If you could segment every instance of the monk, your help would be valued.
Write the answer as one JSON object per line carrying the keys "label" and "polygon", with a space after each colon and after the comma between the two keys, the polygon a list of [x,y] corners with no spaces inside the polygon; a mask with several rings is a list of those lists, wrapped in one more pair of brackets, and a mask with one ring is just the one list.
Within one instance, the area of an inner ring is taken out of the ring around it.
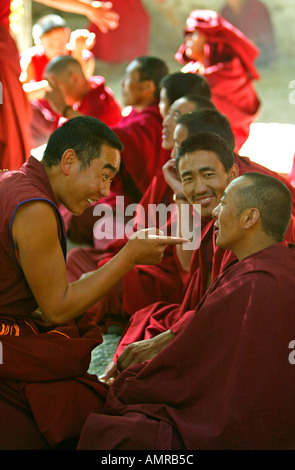
{"label": "monk", "polygon": [[160,84],[160,94],[159,109],[163,120],[166,116],[170,107],[175,101],[184,96],[194,94],[205,98],[211,101],[211,92],[208,84],[205,78],[200,75],[180,72],[176,72],[167,75],[163,78]]}
{"label": "monk", "polygon": [[260,54],[256,62],[260,66],[265,66],[271,63],[277,56],[277,48],[276,39],[270,12],[265,2],[258,0],[227,0],[221,10],[221,15],[230,23],[244,33],[247,37],[253,41],[256,46],[260,49]]}
{"label": "monk", "polygon": [[65,270],[66,242],[62,218],[58,208],[61,203],[75,214],[81,214],[93,201],[109,194],[111,182],[119,170],[122,145],[115,133],[106,125],[94,118],[84,116],[71,119],[51,135],[41,162],[31,156],[19,171],[1,173],[1,240],[0,244],[1,260],[0,330],[3,361],[0,366],[0,395],[1,429],[5,431],[0,440],[0,449],[44,449],[70,445],[77,440],[84,421],[90,411],[96,410],[103,402],[107,389],[94,377],[87,374],[92,349],[102,341],[100,330],[84,312],[112,287],[123,275],[137,263],[158,263],[162,258],[163,252],[169,243],[181,243],[184,239],[156,236],[154,231],[142,231],[133,235],[121,251],[104,267],[74,283],[68,283]]}
{"label": "monk", "polygon": [[[0,8],[0,79],[3,102],[0,106],[0,168],[12,170],[17,169],[23,164],[30,155],[30,150],[32,146],[30,140],[30,130],[29,126],[30,120],[30,108],[21,84],[19,78],[21,72],[17,47],[10,33],[10,27],[9,20],[11,0],[2,0]],[[99,4],[88,4],[79,0],[36,0],[40,3],[43,3],[51,7],[87,16],[92,21],[96,23],[102,31],[107,32],[109,29],[116,28],[118,24],[118,15],[111,8],[110,4],[103,2]]]}
{"label": "monk", "polygon": [[[183,286],[187,278],[187,273],[181,267],[173,249],[167,249],[162,262],[154,268],[143,266],[137,266],[127,275],[95,306],[91,308],[91,312],[105,333],[111,324],[115,323],[124,327],[130,316],[138,310],[156,301],[165,300],[173,303],[182,301]],[[162,169],[154,177],[148,189],[137,207],[137,214],[134,219],[134,226],[138,229],[156,225],[168,235],[176,234],[177,208],[173,199],[173,191],[165,180]],[[67,275],[70,282],[79,279],[84,273],[100,267],[113,257],[116,253],[126,242],[126,238],[110,242],[105,253],[98,249],[75,248],[69,252],[67,260]],[[166,128],[170,130],[176,126],[174,113],[178,115],[191,112],[197,109],[215,109],[214,105],[206,99],[195,95],[189,95],[176,100],[173,104],[163,122],[163,131],[166,135]],[[202,130],[207,128],[208,123],[202,114],[191,131],[194,132],[197,127]],[[172,209],[162,219],[156,218],[161,204]],[[170,138],[169,140],[165,138],[165,143],[167,150],[173,148],[174,141]],[[133,292],[137,292],[136,297]]]}
{"label": "monk", "polygon": [[[124,146],[120,170],[120,174],[113,185],[110,197],[103,202],[112,208],[113,216],[117,213],[116,202],[116,196],[124,196],[123,204],[118,210],[123,212],[128,204],[140,202],[139,201],[155,174],[169,158],[169,154],[161,145],[162,118],[158,108],[160,90],[159,88],[161,80],[168,73],[168,69],[164,61],[154,57],[148,56],[135,58],[127,67],[121,82],[121,92],[123,105],[130,108],[130,112],[127,116],[123,116],[117,125],[112,127],[113,131],[117,134]],[[93,226],[100,218],[93,216],[94,205],[79,218],[75,217],[67,217],[66,227],[68,236],[73,242],[93,245]]]}
{"label": "monk", "polygon": [[253,80],[259,79],[259,75],[255,67],[254,62],[258,55],[258,50],[254,44],[236,28],[221,17],[218,13],[208,10],[193,10],[186,20],[185,40],[174,57],[181,63],[187,63],[181,71],[199,73],[205,77],[210,87],[212,95],[212,101],[220,112],[226,115],[230,122],[236,141],[237,154],[249,136],[250,124],[256,120],[260,106],[260,102],[253,85]]}
{"label": "monk", "polygon": [[[153,360],[130,367],[120,375],[108,391],[106,403],[102,413],[91,414],[87,419],[81,434],[78,449],[129,450],[267,450],[294,449],[295,419],[294,393],[295,369],[288,348],[295,335],[295,321],[292,306],[295,301],[295,258],[294,247],[282,242],[291,218],[291,196],[285,185],[276,178],[256,173],[249,173],[231,181],[214,213],[216,232],[216,242],[220,248],[232,250],[237,258],[215,281],[195,310],[192,322]],[[189,157],[181,160],[180,171],[186,174]]]}
{"label": "monk", "polygon": [[[139,362],[152,357],[165,345],[173,339],[175,334],[182,328],[183,324],[188,322],[195,308],[212,282],[234,258],[232,252],[221,250],[215,246],[215,239],[213,221],[209,214],[206,224],[202,231],[201,246],[192,254],[188,251],[184,251],[185,257],[180,258],[182,270],[189,270],[189,276],[183,292],[183,299],[181,303],[158,302],[140,310],[133,314],[119,344],[113,359],[102,376],[102,379],[108,380],[117,373],[115,365],[118,360],[123,363],[125,367],[134,362]],[[205,115],[207,115],[207,125],[215,123],[216,127],[207,129],[219,134],[223,128],[223,137],[229,142],[235,142],[227,119],[211,111],[204,111],[199,113],[202,120],[206,122]],[[248,159],[235,155],[235,163],[238,170],[237,174],[243,174],[253,171],[270,175],[284,181],[279,175],[252,162]],[[194,149],[199,147],[200,133],[188,139],[188,147],[183,141],[179,148],[180,154],[187,152],[194,155]],[[178,178],[175,178],[172,162],[170,162],[170,171],[167,176],[170,180],[170,186],[173,186],[175,191],[180,191]],[[285,236],[287,241],[295,242],[294,221],[293,215]],[[177,126],[176,131],[180,138],[187,138],[184,125],[182,129]],[[179,117],[179,124],[189,120],[189,117]],[[176,202],[183,205],[185,202],[180,199]],[[197,185],[198,177],[198,172],[194,176]],[[204,136],[206,145],[210,145]],[[286,185],[292,188],[286,181]]]}
{"label": "monk", "polygon": [[66,119],[70,119],[80,115],[87,115],[95,117],[99,119],[109,126],[117,124],[121,118],[121,109],[110,88],[106,86],[104,77],[98,76],[94,76],[87,79],[79,62],[71,56],[62,55],[52,59],[45,68],[44,77],[48,79],[51,87],[46,93],[45,97],[49,102],[54,111],[58,113],[58,117],[56,121],[56,127]]}

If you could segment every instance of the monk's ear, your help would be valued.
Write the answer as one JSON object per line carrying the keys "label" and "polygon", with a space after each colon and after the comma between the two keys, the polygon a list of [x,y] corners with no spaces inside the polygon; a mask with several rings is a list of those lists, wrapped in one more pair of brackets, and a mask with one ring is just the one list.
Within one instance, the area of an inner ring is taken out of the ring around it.
{"label": "monk's ear", "polygon": [[260,211],[256,208],[249,208],[245,209],[242,215],[242,222],[243,228],[247,230],[254,226],[260,219]]}
{"label": "monk's ear", "polygon": [[154,94],[156,90],[156,86],[153,80],[145,80],[142,82],[143,86],[143,91],[147,93]]}
{"label": "monk's ear", "polygon": [[239,177],[239,168],[237,164],[235,163],[234,163],[228,173],[229,177],[229,182],[230,182],[236,178]]}
{"label": "monk's ear", "polygon": [[77,157],[74,150],[72,149],[67,149],[63,154],[61,158],[61,169],[62,173],[66,176],[69,176],[77,160]]}

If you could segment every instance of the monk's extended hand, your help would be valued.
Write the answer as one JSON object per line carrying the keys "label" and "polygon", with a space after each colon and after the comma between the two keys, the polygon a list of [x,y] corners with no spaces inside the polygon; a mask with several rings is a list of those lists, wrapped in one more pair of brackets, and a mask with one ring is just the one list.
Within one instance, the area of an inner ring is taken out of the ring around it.
{"label": "monk's extended hand", "polygon": [[189,240],[179,237],[170,237],[164,236],[162,232],[154,228],[149,229],[144,229],[134,233],[122,250],[128,253],[131,265],[146,264],[156,264],[161,261],[166,247],[172,244],[180,244],[188,242]]}
{"label": "monk's extended hand", "polygon": [[120,372],[125,369],[132,364],[141,363],[147,360],[153,359],[162,349],[174,339],[175,335],[169,330],[166,331],[150,339],[139,341],[128,345],[122,353],[117,360],[117,371]]}

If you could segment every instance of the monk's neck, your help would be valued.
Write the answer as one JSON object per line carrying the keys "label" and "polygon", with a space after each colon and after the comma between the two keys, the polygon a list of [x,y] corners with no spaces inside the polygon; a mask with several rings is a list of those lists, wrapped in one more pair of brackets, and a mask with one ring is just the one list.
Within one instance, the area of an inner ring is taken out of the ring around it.
{"label": "monk's neck", "polygon": [[133,107],[137,112],[141,112],[145,109],[157,103],[155,100],[147,100],[135,105],[133,105]]}
{"label": "monk's neck", "polygon": [[244,243],[239,247],[234,247],[232,250],[240,261],[252,255],[257,252],[267,248],[273,245],[277,244],[277,243],[273,238],[267,237],[266,239],[256,240],[254,242]]}

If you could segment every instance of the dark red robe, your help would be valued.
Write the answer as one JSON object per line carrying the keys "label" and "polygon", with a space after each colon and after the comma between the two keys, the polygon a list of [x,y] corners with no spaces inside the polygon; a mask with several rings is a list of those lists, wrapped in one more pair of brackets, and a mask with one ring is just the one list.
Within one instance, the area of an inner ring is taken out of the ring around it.
{"label": "dark red robe", "polygon": [[0,169],[16,170],[26,161],[30,154],[30,132],[29,128],[30,110],[26,97],[19,79],[20,74],[19,55],[15,42],[11,36],[9,30],[9,23],[10,1],[3,1],[0,7]]}
{"label": "dark red robe", "polygon": [[58,211],[54,194],[43,166],[37,159],[30,157],[20,171],[3,173],[0,177],[0,230],[2,235],[0,242],[1,267],[0,274],[0,336],[3,353],[3,364],[0,364],[0,406],[1,414],[0,449],[19,449],[56,448],[68,441],[75,444],[88,413],[102,406],[107,387],[97,381],[97,377],[87,374],[93,348],[102,342],[101,332],[86,314],[66,325],[56,328],[48,323],[44,323],[32,320],[28,314],[36,309],[37,305],[18,261],[18,254],[12,242],[11,227],[15,213],[20,204],[28,200],[43,200],[52,205],[56,213],[61,247],[66,257],[66,243],[61,216]]}
{"label": "dark red robe", "polygon": [[294,248],[277,244],[255,253],[240,262],[236,262],[217,278],[196,309],[193,319],[174,340],[152,360],[130,367],[121,373],[109,390],[103,414],[90,414],[81,433],[78,449],[129,450],[177,450],[262,449],[269,450],[294,448],[295,422],[295,367],[289,359],[290,351],[289,344],[295,337],[295,320],[292,306],[295,301],[295,257]]}
{"label": "dark red robe", "polygon": [[200,31],[206,38],[205,52],[206,56],[204,69],[199,62],[189,61],[185,53],[185,44],[181,45],[175,57],[180,63],[188,62],[183,69],[184,72],[199,73],[205,77],[210,87],[212,95],[212,101],[220,112],[226,115],[231,125],[236,141],[236,152],[238,152],[249,136],[250,124],[256,119],[260,106],[260,101],[256,94],[252,81],[260,77],[253,63],[259,54],[258,50],[243,33],[229,23],[217,13],[209,10],[195,10],[190,13],[186,23],[186,32]]}

